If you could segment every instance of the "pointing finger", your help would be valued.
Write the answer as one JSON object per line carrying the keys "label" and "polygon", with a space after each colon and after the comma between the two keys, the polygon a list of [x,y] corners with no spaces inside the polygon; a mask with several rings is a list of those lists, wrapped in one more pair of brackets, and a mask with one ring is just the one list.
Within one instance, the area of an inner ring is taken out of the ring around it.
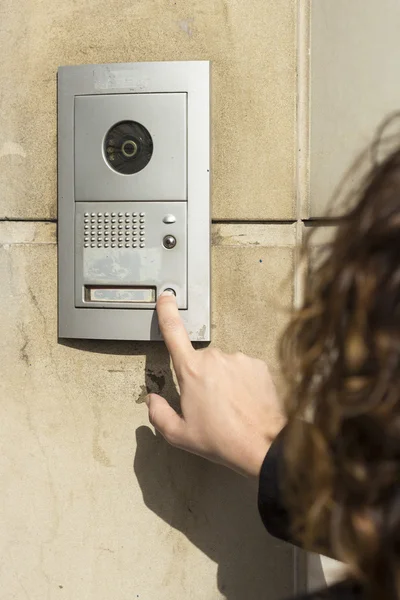
{"label": "pointing finger", "polygon": [[175,296],[170,292],[164,292],[159,298],[157,304],[157,311],[160,329],[172,359],[175,368],[178,373],[183,363],[187,361],[190,356],[195,352],[192,345],[179,313]]}

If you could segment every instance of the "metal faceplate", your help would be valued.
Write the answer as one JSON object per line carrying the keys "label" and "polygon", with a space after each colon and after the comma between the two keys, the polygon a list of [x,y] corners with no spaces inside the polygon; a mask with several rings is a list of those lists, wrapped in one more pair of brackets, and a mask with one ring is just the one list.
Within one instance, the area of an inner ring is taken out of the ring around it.
{"label": "metal faceplate", "polygon": [[156,297],[166,288],[174,289],[181,316],[192,341],[210,341],[210,64],[205,61],[143,63],[60,67],[58,77],[58,337],[127,340],[161,340],[155,308]]}

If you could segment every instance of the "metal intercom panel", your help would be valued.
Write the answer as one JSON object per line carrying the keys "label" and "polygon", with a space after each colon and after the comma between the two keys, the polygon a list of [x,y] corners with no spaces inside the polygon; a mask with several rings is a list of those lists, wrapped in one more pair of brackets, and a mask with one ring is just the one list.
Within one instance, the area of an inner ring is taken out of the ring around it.
{"label": "metal intercom panel", "polygon": [[155,309],[156,299],[166,289],[172,289],[190,338],[194,341],[210,341],[210,64],[206,61],[71,66],[59,67],[58,75],[58,266],[59,337],[134,340],[161,340]]}

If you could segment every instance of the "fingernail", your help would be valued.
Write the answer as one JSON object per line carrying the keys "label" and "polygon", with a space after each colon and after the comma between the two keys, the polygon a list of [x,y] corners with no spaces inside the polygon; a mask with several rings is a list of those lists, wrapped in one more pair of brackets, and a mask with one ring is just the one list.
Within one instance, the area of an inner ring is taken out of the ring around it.
{"label": "fingernail", "polygon": [[150,400],[150,395],[147,395],[145,398],[145,402],[147,406],[149,406]]}
{"label": "fingernail", "polygon": [[171,289],[165,289],[161,294],[160,296],[174,296],[176,295],[174,291]]}

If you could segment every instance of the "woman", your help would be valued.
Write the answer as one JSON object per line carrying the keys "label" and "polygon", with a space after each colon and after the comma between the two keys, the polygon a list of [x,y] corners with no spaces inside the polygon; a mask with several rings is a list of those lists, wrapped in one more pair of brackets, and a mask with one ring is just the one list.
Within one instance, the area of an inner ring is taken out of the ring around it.
{"label": "woman", "polygon": [[178,415],[161,396],[151,394],[147,399],[150,421],[171,444],[227,466],[243,474],[259,478],[259,509],[266,528],[275,536],[335,557],[349,565],[346,581],[307,598],[400,600],[400,149],[367,175],[355,207],[340,221],[335,238],[324,257],[309,270],[303,307],[294,317],[282,341],[283,373],[287,374],[288,399],[284,412],[281,408],[267,366],[261,361],[239,354],[227,355],[213,348],[201,351],[193,349],[179,315],[174,296],[163,293],[157,305],[160,326],[172,358],[180,386],[182,415]]}

